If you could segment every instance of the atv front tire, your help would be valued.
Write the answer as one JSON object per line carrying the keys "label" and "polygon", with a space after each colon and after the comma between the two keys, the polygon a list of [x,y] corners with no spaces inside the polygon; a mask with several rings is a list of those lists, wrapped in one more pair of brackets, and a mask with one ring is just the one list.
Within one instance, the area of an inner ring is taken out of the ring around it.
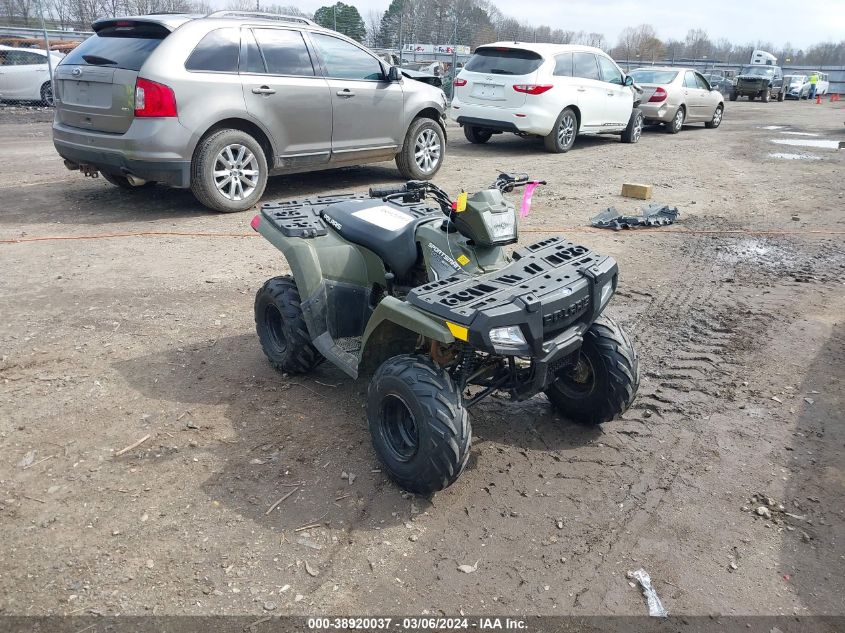
{"label": "atv front tire", "polygon": [[295,281],[289,276],[280,276],[268,280],[257,293],[255,301],[255,314],[256,330],[263,350],[273,367],[281,372],[294,373],[307,373],[325,359],[312,344],[300,306],[301,300]]}
{"label": "atv front tire", "polygon": [[594,425],[609,421],[626,411],[633,401],[639,386],[638,356],[627,334],[610,317],[600,316],[585,333],[577,365],[573,368],[562,370],[555,381],[545,391],[555,410],[565,417],[581,424]]}
{"label": "atv front tire", "polygon": [[443,489],[454,483],[465,467],[470,452],[471,428],[467,412],[462,403],[461,393],[446,371],[424,356],[400,355],[386,360],[376,371],[369,385],[367,400],[367,417],[374,447],[388,474],[403,489],[420,494],[429,494]]}

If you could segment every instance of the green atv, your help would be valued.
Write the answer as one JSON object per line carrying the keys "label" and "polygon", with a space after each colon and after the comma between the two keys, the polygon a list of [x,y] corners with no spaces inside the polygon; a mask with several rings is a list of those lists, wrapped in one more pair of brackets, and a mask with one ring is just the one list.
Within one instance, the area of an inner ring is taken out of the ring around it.
{"label": "green atv", "polygon": [[[624,330],[602,313],[617,288],[617,262],[559,237],[551,237],[507,254],[503,246],[517,242],[517,212],[502,195],[524,185],[537,186],[524,174],[500,174],[491,187],[453,202],[443,190],[430,182],[411,181],[399,187],[370,189],[369,195],[341,194],[264,204],[251,226],[285,254],[294,275],[270,278],[254,299],[256,327],[263,350],[276,370],[305,374],[327,359],[352,378],[372,373],[367,396],[367,416],[374,446],[389,475],[403,488],[423,495],[446,488],[458,478],[469,457],[471,432],[468,410],[493,393],[504,392],[517,402],[544,392],[561,416],[593,426],[613,419],[630,407],[639,385],[638,356]],[[523,212],[531,201],[526,191]]]}

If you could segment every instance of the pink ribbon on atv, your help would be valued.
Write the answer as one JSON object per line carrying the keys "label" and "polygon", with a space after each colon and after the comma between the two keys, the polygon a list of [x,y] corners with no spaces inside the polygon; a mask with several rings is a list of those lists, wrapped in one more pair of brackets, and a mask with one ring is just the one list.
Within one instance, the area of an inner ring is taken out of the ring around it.
{"label": "pink ribbon on atv", "polygon": [[541,183],[538,181],[532,181],[525,186],[524,193],[520,210],[519,215],[520,218],[524,218],[529,214],[532,202],[534,190]]}

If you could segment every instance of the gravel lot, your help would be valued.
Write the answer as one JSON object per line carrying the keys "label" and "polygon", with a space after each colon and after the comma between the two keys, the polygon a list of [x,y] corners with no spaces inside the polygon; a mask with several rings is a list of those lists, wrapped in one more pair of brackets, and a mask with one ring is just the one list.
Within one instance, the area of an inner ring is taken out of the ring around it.
{"label": "gravel lot", "polygon": [[[547,180],[521,230],[521,245],[560,232],[620,261],[620,289],[610,308],[636,340],[644,375],[639,397],[622,420],[587,430],[554,416],[543,396],[515,406],[492,398],[473,412],[474,446],[469,466],[456,485],[428,500],[403,493],[378,472],[363,414],[365,381],[354,383],[329,365],[296,379],[274,374],[261,353],[252,324],[253,295],[265,279],[289,270],[278,252],[248,229],[252,214],[209,215],[186,192],[161,188],[126,192],[66,170],[51,146],[48,113],[0,108],[0,145],[5,159],[0,194],[0,525],[3,531],[0,609],[5,614],[280,614],[554,614],[646,614],[645,602],[624,573],[645,567],[669,612],[676,614],[842,614],[845,571],[845,396],[845,291],[845,174],[842,151],[774,144],[772,140],[844,139],[845,108],[840,104],[730,102],[720,130],[691,126],[676,136],[648,129],[638,145],[623,145],[615,138],[581,139],[568,155],[546,155],[541,142],[499,136],[486,146],[470,146],[455,126],[438,184],[452,191],[484,187],[499,169],[525,171]],[[655,200],[680,207],[680,224],[657,230],[617,233],[586,228],[588,217],[611,205],[633,211],[639,202],[618,197],[623,181],[655,183]],[[266,201],[399,181],[392,164],[272,179]],[[818,157],[799,161],[769,156],[776,152]],[[290,490],[295,493],[268,514],[268,507]],[[146,442],[120,456],[115,453],[147,436]],[[479,563],[474,574],[456,569]]]}

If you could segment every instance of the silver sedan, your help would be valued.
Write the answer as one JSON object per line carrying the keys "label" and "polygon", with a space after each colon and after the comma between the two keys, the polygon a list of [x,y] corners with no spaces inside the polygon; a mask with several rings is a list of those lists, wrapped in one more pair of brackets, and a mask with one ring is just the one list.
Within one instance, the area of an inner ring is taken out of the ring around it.
{"label": "silver sedan", "polygon": [[692,69],[672,67],[648,67],[636,69],[630,73],[636,85],[642,89],[640,110],[641,108],[647,123],[663,123],[670,134],[678,133],[685,123],[702,122],[709,128],[717,128],[721,122],[724,110],[724,102],[722,94],[711,86],[701,74]]}

